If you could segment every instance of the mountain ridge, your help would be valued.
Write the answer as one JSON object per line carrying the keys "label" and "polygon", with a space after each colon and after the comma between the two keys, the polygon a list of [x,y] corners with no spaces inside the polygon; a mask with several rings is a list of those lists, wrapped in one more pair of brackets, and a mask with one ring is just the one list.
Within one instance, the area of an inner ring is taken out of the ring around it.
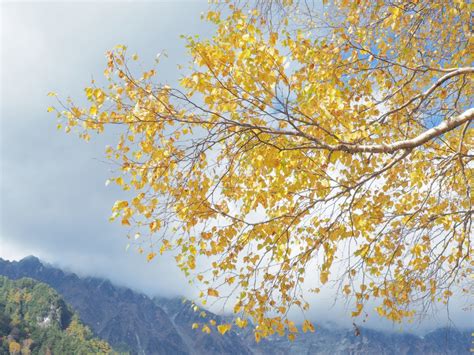
{"label": "mountain ridge", "polygon": [[224,342],[210,344],[209,340],[202,343],[193,343],[192,347],[186,344],[166,312],[149,297],[125,287],[113,285],[109,280],[95,277],[78,277],[75,273],[67,272],[46,264],[33,255],[18,261],[7,261],[0,258],[0,274],[15,279],[23,277],[29,277],[44,282],[52,287],[65,298],[79,314],[84,322],[100,337],[107,340],[114,348],[120,351],[128,351],[134,354],[192,354],[201,352],[220,354],[223,349],[234,349],[236,354],[244,354],[249,353],[247,346],[238,341],[234,343],[226,336]]}
{"label": "mountain ridge", "polygon": [[[0,258],[0,274],[11,278],[30,277],[49,284],[70,303],[86,325],[90,327],[97,336],[108,341],[118,351],[129,351],[134,354],[288,354],[380,354],[470,354],[471,331],[465,331],[438,329],[422,337],[407,333],[390,333],[361,327],[361,337],[355,336],[353,330],[317,328],[316,333],[300,334],[295,342],[291,343],[285,338],[271,337],[256,344],[250,329],[234,329],[222,336],[213,331],[209,336],[198,329],[192,329],[192,323],[204,321],[199,318],[199,312],[194,312],[189,302],[182,302],[177,298],[150,297],[122,286],[116,286],[108,280],[95,277],[78,277],[74,272],[66,272],[45,263],[36,257],[31,256],[19,261],[7,261]],[[209,319],[222,320],[222,317],[206,310]]]}

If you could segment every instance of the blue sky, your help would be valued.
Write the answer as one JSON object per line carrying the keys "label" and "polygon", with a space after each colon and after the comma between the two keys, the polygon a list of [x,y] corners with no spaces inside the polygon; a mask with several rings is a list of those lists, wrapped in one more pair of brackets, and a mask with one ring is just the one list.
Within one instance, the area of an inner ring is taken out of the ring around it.
{"label": "blue sky", "polygon": [[[181,34],[199,34],[204,37],[212,35],[212,27],[200,20],[200,14],[207,9],[207,1],[129,2],[24,3],[1,2],[1,38],[0,215],[0,257],[14,260],[32,254],[46,261],[80,274],[106,277],[117,283],[148,293],[166,296],[179,295],[194,297],[197,292],[189,286],[175,266],[172,256],[157,258],[151,264],[131,249],[126,253],[126,230],[108,220],[113,202],[124,197],[123,192],[111,185],[104,186],[111,169],[104,157],[105,146],[116,139],[113,132],[92,138],[89,144],[72,135],[57,131],[55,117],[45,110],[55,102],[46,94],[50,91],[58,92],[60,96],[83,97],[83,88],[89,84],[92,77],[100,81],[105,64],[105,52],[118,44],[128,45],[130,53],[137,53],[145,66],[153,62],[157,53],[164,51],[169,55],[159,65],[158,76],[162,82],[175,83],[180,75],[176,64],[186,64],[187,58]],[[314,300],[314,311],[319,319],[338,320],[344,312],[343,307],[328,308],[334,298],[329,294]],[[450,309],[452,318],[461,326],[469,324],[458,303]],[[373,317],[368,324],[377,327],[382,325],[388,329],[392,326]],[[445,325],[445,316],[429,320],[436,325]]]}

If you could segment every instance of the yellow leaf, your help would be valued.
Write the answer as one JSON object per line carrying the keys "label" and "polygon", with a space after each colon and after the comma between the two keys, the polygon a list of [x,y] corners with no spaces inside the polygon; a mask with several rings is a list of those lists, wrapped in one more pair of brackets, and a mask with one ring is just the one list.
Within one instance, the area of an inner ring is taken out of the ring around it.
{"label": "yellow leaf", "polygon": [[246,319],[242,319],[239,317],[237,317],[235,321],[236,325],[240,328],[243,328],[247,326],[248,322]]}
{"label": "yellow leaf", "polygon": [[222,324],[217,327],[217,328],[220,334],[221,333],[223,335],[228,331],[231,329],[231,325],[229,324]]}
{"label": "yellow leaf", "polygon": [[202,328],[202,332],[209,334],[211,333],[211,329],[206,325],[205,324]]}
{"label": "yellow leaf", "polygon": [[113,210],[119,210],[123,209],[128,206],[128,201],[120,200],[118,201],[116,201],[113,207]]}
{"label": "yellow leaf", "polygon": [[363,305],[359,303],[358,302],[356,311],[352,312],[352,317],[356,317],[359,316],[362,311],[363,307]]}
{"label": "yellow leaf", "polygon": [[97,115],[98,110],[96,106],[91,106],[89,112],[90,115],[93,116]]}
{"label": "yellow leaf", "polygon": [[214,289],[210,288],[207,290],[207,294],[210,296],[214,297],[218,297],[219,295],[218,291]]}
{"label": "yellow leaf", "polygon": [[298,330],[295,325],[293,321],[288,321],[287,324],[288,326],[288,330],[292,333],[297,333],[298,331]]}
{"label": "yellow leaf", "polygon": [[129,226],[131,225],[129,220],[126,218],[124,218],[121,220],[121,224],[125,226]]}
{"label": "yellow leaf", "polygon": [[155,232],[159,230],[161,227],[161,222],[160,220],[156,220],[152,222],[151,222],[149,226],[151,232]]}
{"label": "yellow leaf", "polygon": [[328,283],[327,282],[328,280],[329,272],[325,271],[322,271],[320,275],[320,280],[322,284]]}
{"label": "yellow leaf", "polygon": [[259,343],[261,341],[261,337],[262,337],[260,332],[255,331],[254,335],[256,343]]}
{"label": "yellow leaf", "polygon": [[309,332],[307,331],[314,332],[315,330],[313,325],[310,321],[306,320],[303,322],[302,329],[304,333]]}
{"label": "yellow leaf", "polygon": [[150,262],[157,254],[154,252],[150,252],[147,256],[147,261]]}

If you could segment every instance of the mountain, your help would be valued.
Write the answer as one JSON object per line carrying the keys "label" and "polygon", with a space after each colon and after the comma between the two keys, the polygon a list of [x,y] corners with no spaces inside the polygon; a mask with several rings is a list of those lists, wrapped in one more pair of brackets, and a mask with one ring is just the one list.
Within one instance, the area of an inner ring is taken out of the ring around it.
{"label": "mountain", "polygon": [[355,336],[354,331],[341,329],[327,329],[323,327],[317,327],[315,333],[300,334],[292,344],[283,338],[273,337],[261,342],[255,349],[255,354],[275,355],[298,354],[314,354],[337,355],[349,354],[372,355],[423,355],[450,354],[454,355],[471,354],[470,349],[471,335],[470,331],[461,332],[453,329],[441,328],[422,337],[405,333],[388,333],[360,327],[360,336]]}
{"label": "mountain", "polygon": [[170,299],[155,297],[154,302],[165,310],[182,337],[186,344],[189,344],[190,354],[228,354],[249,355],[253,353],[246,339],[240,336],[236,331],[232,330],[222,335],[215,331],[209,334],[205,333],[198,329],[193,329],[192,324],[197,323],[202,325],[213,320],[218,324],[227,323],[225,318],[205,310],[205,318],[201,316],[201,310],[195,312],[193,304],[190,301],[177,298]]}
{"label": "mountain", "polygon": [[[339,355],[347,354],[374,355],[411,355],[450,354],[455,355],[470,354],[471,331],[459,331],[454,329],[440,328],[422,337],[413,334],[378,331],[362,327],[359,328],[360,336],[356,336],[353,330],[337,328],[328,328],[317,326],[315,333],[300,333],[293,343],[284,337],[274,336],[256,343],[251,329],[239,330],[236,336],[241,339],[242,343],[247,344],[253,354],[260,355],[303,355],[316,354]],[[155,297],[154,299],[172,318],[179,329],[188,336],[206,340],[213,344],[221,339],[220,334],[212,333],[208,336],[202,332],[194,333],[191,329],[193,323],[203,323],[200,312],[194,312],[189,301],[184,302],[178,299],[168,299]],[[206,320],[214,319],[217,324],[230,321],[226,317],[218,316],[206,310]],[[220,354],[229,354],[236,352],[224,351]]]}
{"label": "mountain", "polygon": [[[258,354],[272,355],[289,354],[295,355],[304,354],[394,354],[398,355],[435,354],[470,354],[471,331],[461,331],[454,329],[438,329],[422,337],[410,334],[383,332],[360,327],[361,336],[355,336],[353,330],[318,327],[315,333],[300,334],[293,343],[284,338],[272,337],[255,344],[251,329],[233,329],[222,336],[215,331],[208,335],[197,329],[192,329],[192,323],[204,323],[199,310],[195,312],[191,303],[180,299],[151,298],[126,288],[114,286],[109,281],[97,278],[82,278],[45,264],[35,257],[29,257],[19,261],[7,261],[0,259],[0,274],[14,279],[29,277],[46,283],[56,290],[77,311],[84,323],[90,327],[97,336],[108,341],[115,349],[136,354]],[[206,321],[213,320],[218,324],[227,318],[206,311]]]}
{"label": "mountain", "polygon": [[0,275],[0,353],[5,354],[32,354],[64,354],[111,353],[112,349],[109,344],[93,337],[92,332],[81,323],[77,314],[68,306],[60,295],[50,287],[43,283],[27,278],[12,280]]}
{"label": "mountain", "polygon": [[133,354],[220,354],[225,353],[246,354],[251,352],[239,338],[228,334],[222,339],[212,341],[195,331],[197,337],[187,336],[189,329],[183,329],[178,318],[175,327],[174,319],[170,318],[166,312],[149,297],[126,288],[114,286],[107,280],[96,278],[80,278],[72,273],[66,273],[61,270],[42,263],[38,258],[31,256],[17,262],[11,262],[0,259],[0,275],[4,275],[13,279],[28,277],[41,281],[49,285],[62,295],[66,301],[77,311],[84,323],[88,325],[100,338],[105,339],[118,351],[127,351]]}

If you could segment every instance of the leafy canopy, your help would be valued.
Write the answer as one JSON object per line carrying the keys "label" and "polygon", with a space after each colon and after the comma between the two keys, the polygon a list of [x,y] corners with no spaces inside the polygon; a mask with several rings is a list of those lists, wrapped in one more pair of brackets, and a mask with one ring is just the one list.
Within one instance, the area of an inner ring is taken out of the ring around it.
{"label": "leafy canopy", "polygon": [[[354,317],[363,316],[367,300],[376,301],[378,314],[396,322],[415,315],[415,305],[448,300],[454,291],[473,288],[466,277],[472,273],[472,237],[474,146],[472,95],[472,40],[466,1],[357,1],[337,0],[320,3],[287,0],[260,2],[254,7],[238,2],[212,6],[205,18],[216,26],[213,38],[186,37],[190,61],[177,88],[159,83],[159,66],[136,75],[136,55],[130,56],[122,45],[107,53],[107,87],[86,87],[88,107],[77,107],[70,98],[55,110],[66,130],[76,129],[86,141],[92,132],[102,133],[107,126],[121,126],[120,140],[106,149],[106,156],[117,164],[119,174],[110,180],[135,194],[133,198],[115,203],[112,217],[135,232],[140,253],[146,251],[148,260],[173,249],[178,265],[202,291],[201,298],[232,300],[238,326],[246,326],[248,317],[256,324],[256,340],[276,332],[293,338],[298,330],[287,315],[290,308],[309,309],[303,295],[329,285],[339,286],[340,293],[352,300]],[[305,320],[303,331],[313,331],[313,325]],[[230,329],[230,324],[218,328],[223,333]]]}

